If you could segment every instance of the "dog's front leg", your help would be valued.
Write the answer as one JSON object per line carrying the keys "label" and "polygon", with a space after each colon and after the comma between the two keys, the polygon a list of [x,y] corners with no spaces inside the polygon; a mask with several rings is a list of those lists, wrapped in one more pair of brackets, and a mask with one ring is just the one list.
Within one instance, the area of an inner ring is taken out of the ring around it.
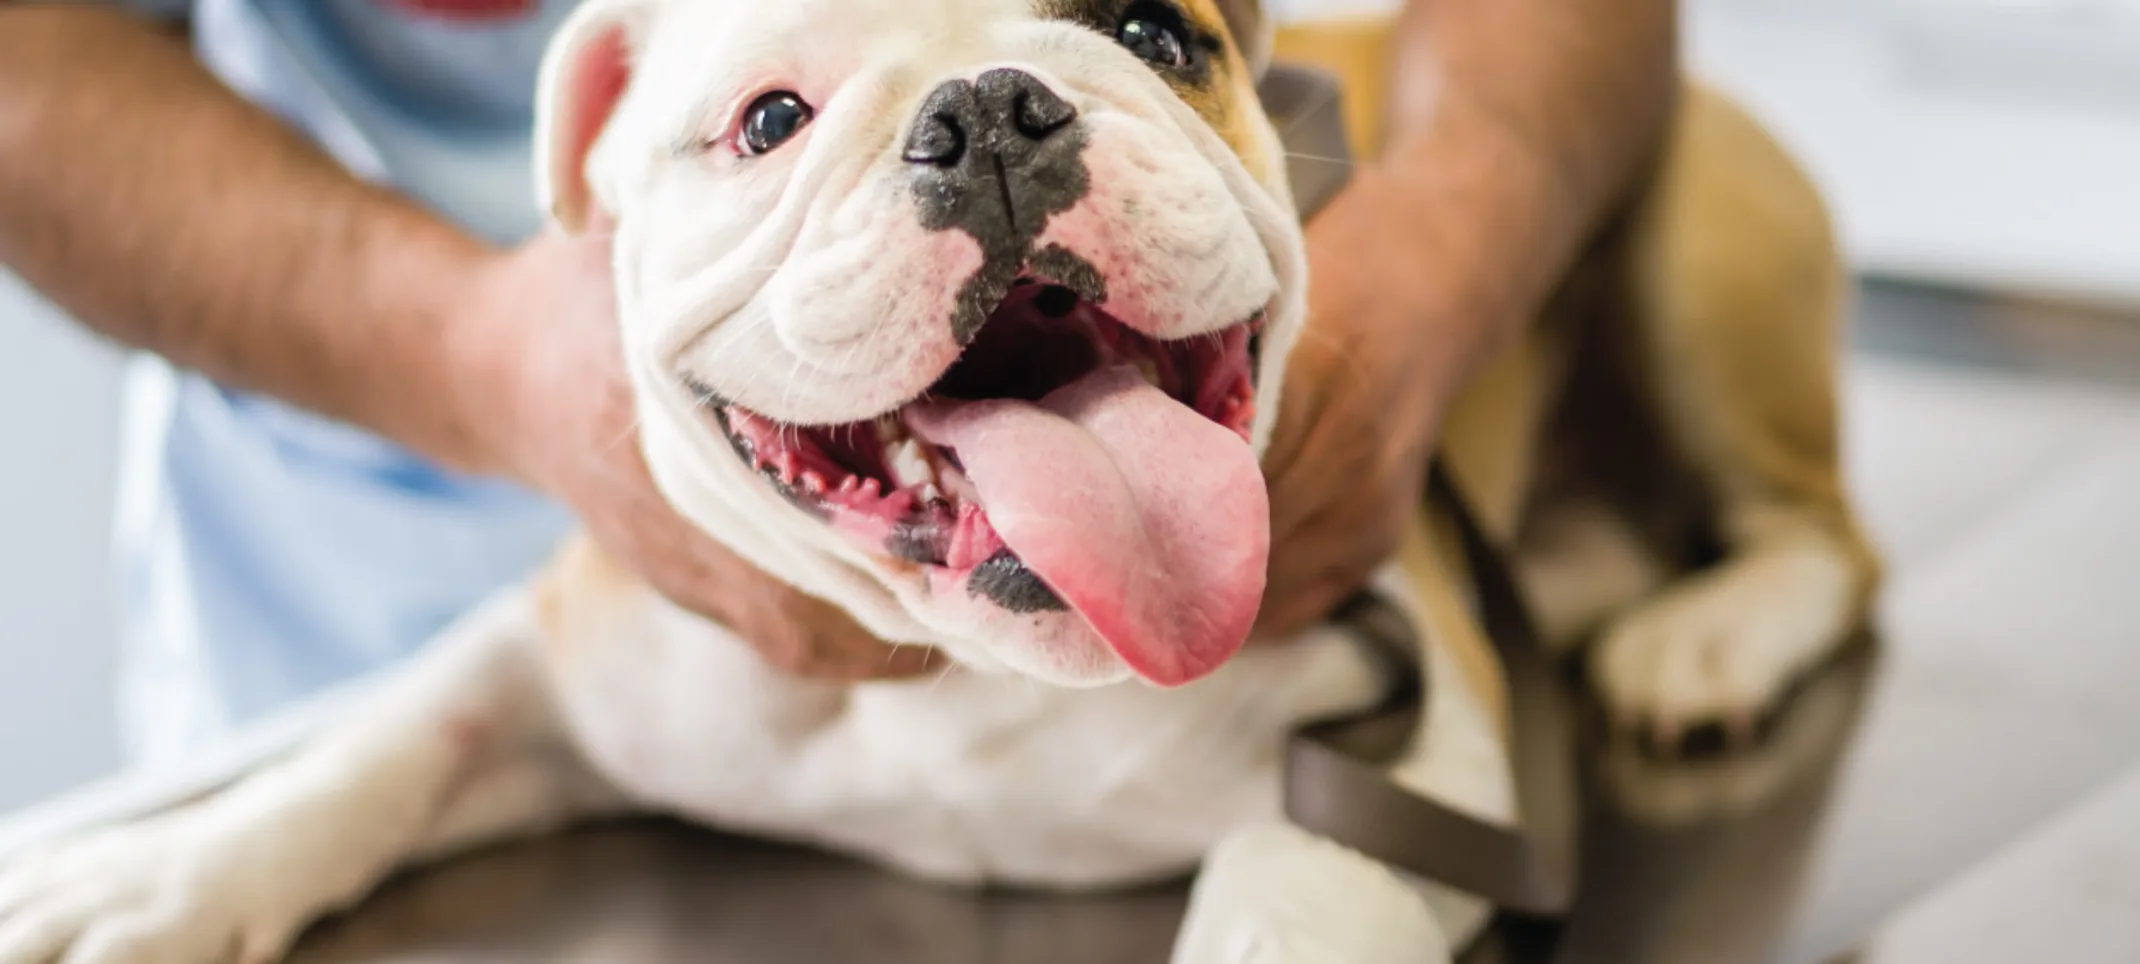
{"label": "dog's front leg", "polygon": [[353,903],[400,866],[491,840],[535,831],[613,803],[614,796],[563,746],[537,664],[536,628],[527,594],[516,589],[464,619],[371,700],[287,757],[196,803],[44,845],[0,863],[0,964],[212,964],[232,960],[252,964],[275,961],[312,920]]}
{"label": "dog's front leg", "polygon": [[1285,823],[1248,827],[1228,837],[1208,857],[1193,890],[1189,911],[1172,956],[1173,964],[1443,964],[1451,958],[1446,935],[1422,894],[1380,862]]}

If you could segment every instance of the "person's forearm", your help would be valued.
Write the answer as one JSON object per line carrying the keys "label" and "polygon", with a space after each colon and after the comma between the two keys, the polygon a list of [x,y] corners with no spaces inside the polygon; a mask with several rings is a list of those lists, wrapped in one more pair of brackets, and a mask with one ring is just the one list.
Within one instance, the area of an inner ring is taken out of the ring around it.
{"label": "person's forearm", "polygon": [[1409,294],[1427,316],[1442,320],[1451,383],[1512,337],[1532,317],[1618,199],[1625,196],[1659,146],[1679,88],[1675,4],[1669,0],[1413,0],[1398,31],[1385,151],[1369,176],[1381,182],[1362,199],[1405,223],[1412,256],[1434,267]]}
{"label": "person's forearm", "polygon": [[477,404],[456,359],[466,354],[451,322],[487,252],[484,246],[385,190],[362,183],[275,120],[230,92],[196,63],[182,42],[120,12],[83,6],[0,3],[0,261],[84,323],[111,337],[232,385],[259,391],[393,437],[433,457],[467,468],[498,467],[469,417]]}

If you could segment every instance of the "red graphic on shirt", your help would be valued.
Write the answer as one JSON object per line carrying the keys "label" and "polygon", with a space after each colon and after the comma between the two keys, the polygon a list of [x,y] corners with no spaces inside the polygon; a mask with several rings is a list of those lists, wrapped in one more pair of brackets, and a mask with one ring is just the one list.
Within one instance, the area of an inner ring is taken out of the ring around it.
{"label": "red graphic on shirt", "polygon": [[412,14],[442,19],[478,22],[517,19],[527,16],[535,10],[538,0],[386,0],[389,6],[398,7]]}

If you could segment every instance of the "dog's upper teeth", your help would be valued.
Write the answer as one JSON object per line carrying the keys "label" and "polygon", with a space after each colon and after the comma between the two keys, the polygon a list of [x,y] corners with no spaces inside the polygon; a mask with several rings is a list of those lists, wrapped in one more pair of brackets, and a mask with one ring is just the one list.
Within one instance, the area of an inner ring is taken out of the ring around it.
{"label": "dog's upper teeth", "polygon": [[907,437],[906,429],[896,412],[880,415],[876,421],[876,427],[880,438],[889,446]]}
{"label": "dog's upper teeth", "polygon": [[942,493],[935,482],[929,482],[923,484],[919,492],[919,503],[926,505],[944,501]]}
{"label": "dog's upper teeth", "polygon": [[906,438],[890,446],[887,452],[887,464],[892,481],[897,487],[902,488],[929,483],[935,480],[936,471],[921,442],[915,439]]}

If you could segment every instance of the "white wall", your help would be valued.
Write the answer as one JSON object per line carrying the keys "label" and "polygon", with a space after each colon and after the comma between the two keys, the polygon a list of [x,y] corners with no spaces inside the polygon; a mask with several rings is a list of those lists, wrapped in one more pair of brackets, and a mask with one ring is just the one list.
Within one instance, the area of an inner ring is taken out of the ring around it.
{"label": "white wall", "polygon": [[116,761],[112,692],[114,643],[106,552],[117,420],[118,354],[62,321],[11,278],[0,273],[0,812],[107,771]]}
{"label": "white wall", "polygon": [[1687,48],[1696,71],[1751,105],[1789,143],[1824,184],[1858,268],[1893,276],[2140,303],[2140,121],[2140,0],[1687,0]]}

